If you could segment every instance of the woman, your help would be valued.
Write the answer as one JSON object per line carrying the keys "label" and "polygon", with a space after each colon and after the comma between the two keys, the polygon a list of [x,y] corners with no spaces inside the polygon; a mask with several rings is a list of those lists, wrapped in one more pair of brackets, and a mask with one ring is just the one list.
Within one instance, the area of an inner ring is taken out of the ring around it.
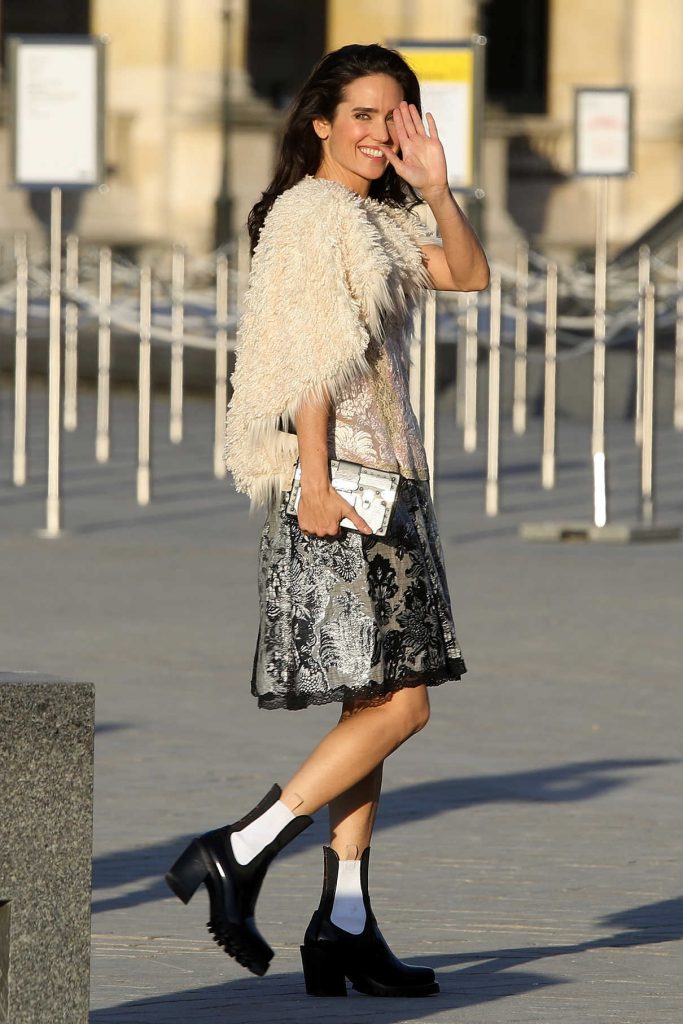
{"label": "woman", "polygon": [[[226,951],[254,973],[264,974],[274,953],[255,927],[254,907],[266,870],[278,851],[312,823],[311,815],[328,805],[331,831],[330,846],[324,848],[324,890],[301,947],[307,993],[345,996],[347,977],[356,989],[374,995],[427,995],[439,990],[433,970],[397,961],[378,930],[368,895],[368,850],[378,805],[384,759],[428,723],[428,686],[459,679],[465,668],[455,634],[422,441],[409,403],[404,345],[409,315],[422,287],[463,291],[486,288],[490,274],[482,248],[449,191],[443,150],[432,114],[422,126],[418,79],[398,53],[378,45],[352,45],[324,56],[292,104],[274,180],[248,219],[254,254],[243,316],[226,431],[226,462],[238,489],[269,508],[260,543],[259,586],[261,617],[251,688],[261,707],[298,709],[319,703],[342,702],[341,718],[282,789],[275,785],[243,819],[195,838],[166,876],[171,889],[186,903],[202,882],[210,894],[211,932]],[[330,458],[401,474],[400,487],[386,536],[375,536],[356,510],[330,484]],[[439,245],[408,207],[420,201],[416,188],[434,213],[442,240]],[[286,511],[297,456],[301,470],[299,511],[294,517]]]}

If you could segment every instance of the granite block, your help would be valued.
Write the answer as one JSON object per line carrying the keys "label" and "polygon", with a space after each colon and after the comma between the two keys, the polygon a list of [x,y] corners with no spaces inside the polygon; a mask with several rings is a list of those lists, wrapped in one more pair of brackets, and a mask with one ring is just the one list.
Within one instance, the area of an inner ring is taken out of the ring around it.
{"label": "granite block", "polygon": [[87,1024],[89,996],[90,916],[92,838],[94,685],[29,673],[0,673],[0,1022],[10,1024]]}

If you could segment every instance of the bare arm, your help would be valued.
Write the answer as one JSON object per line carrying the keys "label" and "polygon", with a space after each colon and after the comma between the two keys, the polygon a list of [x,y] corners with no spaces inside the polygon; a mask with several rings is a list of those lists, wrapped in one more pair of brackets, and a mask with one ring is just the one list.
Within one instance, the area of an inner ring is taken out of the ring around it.
{"label": "bare arm", "polygon": [[432,210],[439,228],[443,246],[427,244],[421,247],[433,288],[439,290],[475,291],[485,289],[489,283],[489,269],[487,260],[480,243],[466,217],[453,197],[447,185],[442,187],[423,190],[423,197]]}
{"label": "bare arm", "polygon": [[[433,288],[439,290],[475,291],[487,288],[489,281],[489,269],[485,254],[466,217],[452,196],[448,183],[446,159],[433,115],[427,111],[428,135],[416,106],[403,100],[393,112],[394,131],[392,135],[392,145],[381,143],[377,144],[398,174],[414,188],[419,189],[435,216],[443,242],[443,247],[428,244],[421,247]],[[401,157],[393,150],[396,142],[401,150]]]}
{"label": "bare arm", "polygon": [[371,534],[371,529],[348,502],[341,498],[331,486],[328,468],[327,436],[330,406],[329,400],[326,404],[305,403],[296,418],[301,474],[301,495],[298,508],[298,522],[302,531],[317,536],[340,536],[339,524],[343,518],[349,518],[364,534]]}

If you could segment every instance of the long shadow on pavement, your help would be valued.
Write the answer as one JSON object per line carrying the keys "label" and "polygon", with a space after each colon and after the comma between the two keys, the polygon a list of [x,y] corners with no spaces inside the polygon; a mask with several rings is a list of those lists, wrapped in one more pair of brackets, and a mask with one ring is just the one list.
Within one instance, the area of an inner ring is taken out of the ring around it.
{"label": "long shadow on pavement", "polygon": [[[383,793],[376,830],[396,827],[407,821],[420,821],[461,808],[492,803],[529,802],[567,803],[592,799],[630,783],[633,770],[671,765],[672,759],[657,758],[633,760],[611,759],[571,763],[533,771],[435,780]],[[148,885],[137,891],[93,901],[93,913],[126,908],[166,898],[169,894],[162,877],[174,859],[194,835],[187,834],[144,847],[104,854],[93,860],[93,888],[109,888],[149,880]],[[304,848],[320,845],[322,824],[316,822],[317,827],[310,829],[292,846],[286,848],[280,856],[294,856]],[[216,826],[216,822],[207,822],[207,829]],[[244,810],[236,807],[236,816]]]}
{"label": "long shadow on pavement", "polygon": [[[152,1024],[157,1021],[172,1024],[186,1020],[189,1014],[197,1024],[212,1024],[229,1013],[233,1020],[245,1014],[252,1021],[269,1022],[295,1018],[305,1024],[326,1020],[359,1020],[371,1017],[374,1024],[397,1024],[427,1017],[433,1019],[443,1013],[524,994],[530,991],[570,982],[572,978],[515,970],[521,966],[552,957],[574,956],[593,950],[639,946],[683,939],[683,896],[606,916],[599,924],[623,929],[609,936],[565,945],[523,947],[482,951],[472,954],[446,954],[414,959],[416,963],[427,962],[439,971],[441,995],[427,1000],[373,1000],[353,994],[353,1002],[336,999],[311,999],[304,996],[301,974],[272,975],[265,981],[251,978],[118,1005],[90,1013],[90,1024]],[[456,970],[442,970],[455,965]],[[468,961],[470,966],[457,968]]]}
{"label": "long shadow on pavement", "polygon": [[475,954],[462,954],[454,957],[447,954],[434,956],[428,961],[435,969],[463,962],[478,961],[478,966],[471,968],[471,974],[488,975],[505,970],[510,965],[516,967],[548,958],[564,956],[574,956],[589,951],[651,945],[681,940],[683,936],[683,896],[618,912],[602,918],[598,924],[603,927],[619,927],[624,929],[611,935],[576,943],[546,946],[519,947],[502,950],[480,951]]}
{"label": "long shadow on pavement", "polygon": [[[310,998],[305,995],[301,973],[269,975],[264,979],[252,978],[187,990],[92,1011],[89,1018],[91,1024],[186,1024],[190,1018],[194,1024],[220,1024],[225,1020],[240,1021],[248,1020],[254,1024],[275,1024],[296,1020],[298,1024],[320,1024],[320,1020],[359,1024],[368,1020],[375,1024],[404,1024],[413,1020],[436,1019],[443,1014],[562,983],[563,979],[526,972],[506,972],[504,979],[484,980],[476,970],[465,968],[456,972],[439,972],[440,995],[421,999],[409,998],[378,999],[361,995],[349,989],[349,998]],[[422,957],[411,960],[418,964]]]}

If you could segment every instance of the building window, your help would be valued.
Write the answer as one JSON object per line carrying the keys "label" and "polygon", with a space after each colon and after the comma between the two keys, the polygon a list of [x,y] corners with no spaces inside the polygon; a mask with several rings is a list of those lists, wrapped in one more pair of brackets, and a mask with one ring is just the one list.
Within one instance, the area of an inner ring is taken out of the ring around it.
{"label": "building window", "polygon": [[3,0],[0,4],[0,58],[4,64],[6,60],[5,53],[6,39],[8,35],[54,34],[77,35],[88,34],[90,29],[90,0]]}
{"label": "building window", "polygon": [[303,83],[313,67],[325,52],[326,32],[326,0],[250,0],[248,26],[248,69],[252,85],[256,94],[268,99],[278,108],[285,108]]}
{"label": "building window", "polygon": [[548,0],[486,0],[481,14],[481,30],[488,40],[486,59],[486,94],[489,101],[512,113],[545,113],[547,108],[548,8]]}
{"label": "building window", "polygon": [[90,13],[90,0],[3,0],[1,7],[1,23],[3,37],[10,34],[85,34],[89,33]]}

